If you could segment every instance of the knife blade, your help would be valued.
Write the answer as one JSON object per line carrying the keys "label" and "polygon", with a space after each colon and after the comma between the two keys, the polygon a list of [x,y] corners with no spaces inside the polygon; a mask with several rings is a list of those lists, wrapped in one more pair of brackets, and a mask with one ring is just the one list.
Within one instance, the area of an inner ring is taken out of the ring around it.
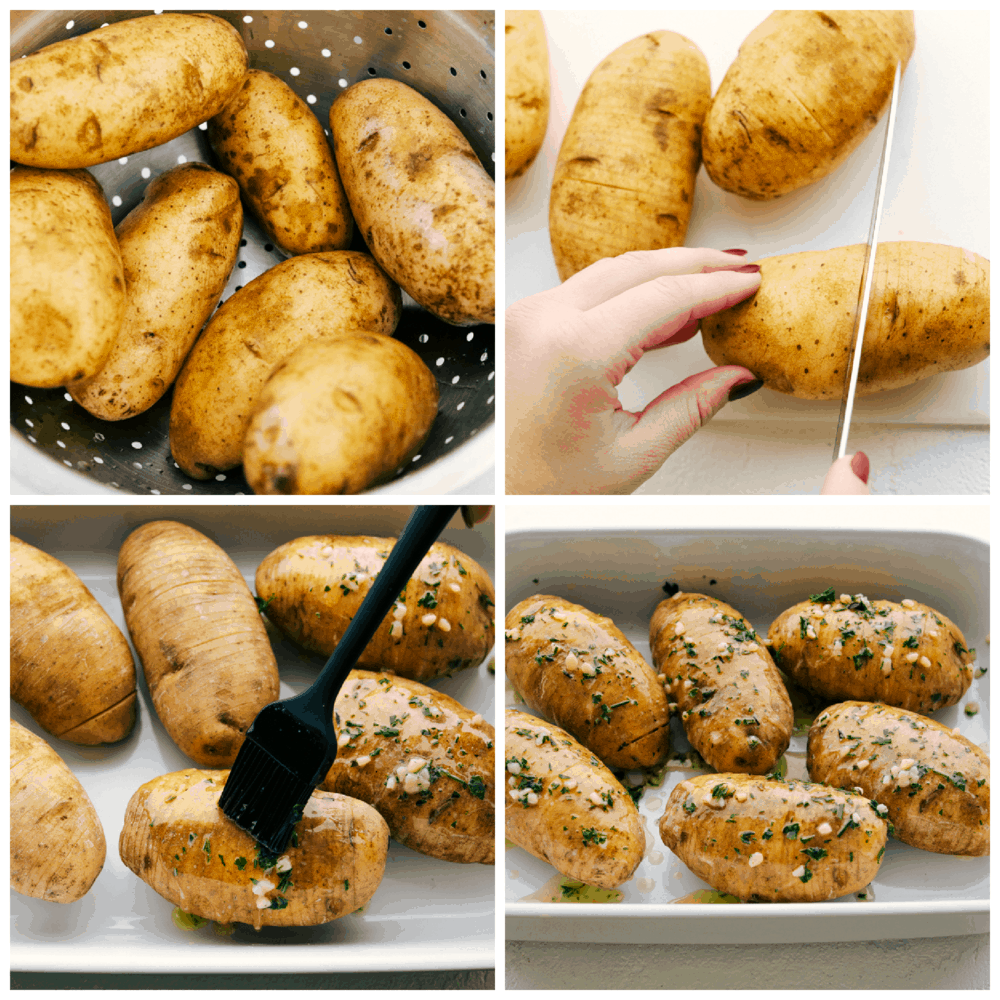
{"label": "knife blade", "polygon": [[845,382],[833,453],[834,460],[845,456],[848,433],[853,410],[861,358],[878,241],[877,237],[881,219],[892,137],[894,129],[901,77],[901,63],[897,62],[880,166],[878,182],[869,233],[851,343],[850,359],[845,376]]}

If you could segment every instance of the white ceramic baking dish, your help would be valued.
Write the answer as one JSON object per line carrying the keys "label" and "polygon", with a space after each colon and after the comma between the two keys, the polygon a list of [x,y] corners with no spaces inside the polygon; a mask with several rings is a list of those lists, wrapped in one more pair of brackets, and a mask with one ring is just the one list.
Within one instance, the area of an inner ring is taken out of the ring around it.
{"label": "white ceramic baking dish", "polygon": [[[898,601],[907,597],[928,603],[958,623],[985,670],[989,659],[989,547],[983,542],[957,534],[912,531],[811,529],[679,530],[613,528],[589,531],[529,530],[506,534],[506,609],[535,593],[556,594],[610,616],[643,655],[649,657],[648,623],[668,581],[685,591],[715,594],[741,611],[761,634],[786,607],[833,584],[836,590]],[[647,854],[616,904],[546,903],[529,898],[559,884],[554,868],[508,843],[505,858],[506,937],[513,940],[584,941],[635,943],[773,943],[864,940],[986,933],[989,927],[989,858],[962,858],[933,854],[890,840],[882,866],[864,902],[852,896],[819,904],[721,905],[701,902],[679,905],[684,898],[707,887],[660,842],[657,825],[671,787],[694,771],[670,770],[661,788],[645,788],[639,808],[647,835]],[[959,704],[934,715],[989,750],[989,672],[977,679]],[[803,773],[805,737],[795,737],[788,753],[789,774]],[[980,713],[968,718],[963,709],[974,702]],[[516,704],[508,686],[507,704]],[[684,741],[679,724],[673,734]]]}
{"label": "white ceramic baking dish", "polygon": [[[240,925],[231,937],[217,936],[211,924],[194,931],[182,932],[171,921],[173,907],[127,869],[118,856],[118,841],[128,798],[146,780],[193,764],[173,743],[155,715],[138,665],[140,705],[135,732],[119,745],[82,748],[47,736],[20,706],[11,705],[11,717],[49,741],[83,783],[101,818],[107,841],[107,863],[86,897],[67,906],[11,893],[10,968],[28,971],[176,972],[340,972],[494,967],[494,867],[451,863],[424,856],[391,841],[384,879],[364,911],[319,927],[254,930]],[[298,536],[317,533],[399,535],[412,508],[368,506],[142,506],[12,507],[11,533],[63,560],[79,575],[124,632],[124,619],[116,588],[116,557],[123,539],[138,525],[159,518],[177,519],[206,533],[232,556],[252,590],[256,566],[273,548]],[[494,678],[485,664],[432,684],[493,721],[494,717]],[[273,642],[281,676],[281,698],[303,690],[316,676],[323,660],[280,640]],[[493,522],[471,530],[450,526],[441,538],[463,550],[494,575]]]}

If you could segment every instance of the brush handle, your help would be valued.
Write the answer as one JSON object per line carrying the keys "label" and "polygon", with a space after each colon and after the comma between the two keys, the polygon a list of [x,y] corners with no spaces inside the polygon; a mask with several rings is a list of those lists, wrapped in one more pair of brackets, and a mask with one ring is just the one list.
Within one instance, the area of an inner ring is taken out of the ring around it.
{"label": "brush handle", "polygon": [[416,507],[383,566],[376,576],[358,611],[314,683],[305,694],[314,705],[318,700],[321,718],[331,719],[335,699],[347,676],[419,564],[458,509],[458,505],[425,505]]}

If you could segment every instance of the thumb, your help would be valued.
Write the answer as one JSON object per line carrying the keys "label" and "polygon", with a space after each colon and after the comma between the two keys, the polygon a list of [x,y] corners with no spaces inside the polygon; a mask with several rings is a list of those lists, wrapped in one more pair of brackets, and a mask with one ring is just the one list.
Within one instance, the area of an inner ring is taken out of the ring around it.
{"label": "thumb", "polygon": [[825,478],[820,495],[868,495],[870,491],[867,484],[870,472],[870,463],[865,453],[859,451],[852,456],[844,456],[833,463]]}
{"label": "thumb", "polygon": [[760,388],[763,383],[749,370],[740,366],[723,366],[690,376],[659,395],[638,415],[634,425],[621,436],[617,442],[620,455],[641,477],[639,484],[649,478],[677,448],[687,440],[732,398],[742,398]]}

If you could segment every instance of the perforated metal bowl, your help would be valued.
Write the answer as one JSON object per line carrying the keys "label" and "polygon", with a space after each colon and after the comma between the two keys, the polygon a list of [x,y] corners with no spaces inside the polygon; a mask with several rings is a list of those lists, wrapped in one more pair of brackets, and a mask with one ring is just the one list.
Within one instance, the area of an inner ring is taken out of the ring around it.
{"label": "perforated metal bowl", "polygon": [[[492,177],[494,169],[494,12],[398,11],[333,12],[311,11],[210,11],[238,28],[250,55],[250,66],[274,72],[307,101],[327,130],[329,106],[342,89],[359,80],[379,76],[404,81],[439,106],[459,126]],[[239,467],[208,482],[193,481],[180,472],[169,453],[168,428],[171,393],[146,413],[123,422],[104,422],[90,415],[61,389],[43,390],[11,384],[11,465],[14,478],[43,494],[122,491],[139,494],[223,495],[252,493]],[[437,420],[420,454],[396,472],[395,478],[372,492],[433,493],[455,491],[488,477],[494,461],[494,326],[450,327],[420,308],[404,293],[404,311],[396,336],[422,357],[437,377],[441,398]],[[139,203],[150,180],[181,162],[214,162],[203,125],[160,147],[89,169],[102,185],[116,225]],[[42,11],[11,13],[11,59],[119,20],[148,15],[149,11]],[[256,222],[247,214],[239,258],[220,301],[286,257],[272,246]],[[366,250],[357,233],[353,249]]]}

